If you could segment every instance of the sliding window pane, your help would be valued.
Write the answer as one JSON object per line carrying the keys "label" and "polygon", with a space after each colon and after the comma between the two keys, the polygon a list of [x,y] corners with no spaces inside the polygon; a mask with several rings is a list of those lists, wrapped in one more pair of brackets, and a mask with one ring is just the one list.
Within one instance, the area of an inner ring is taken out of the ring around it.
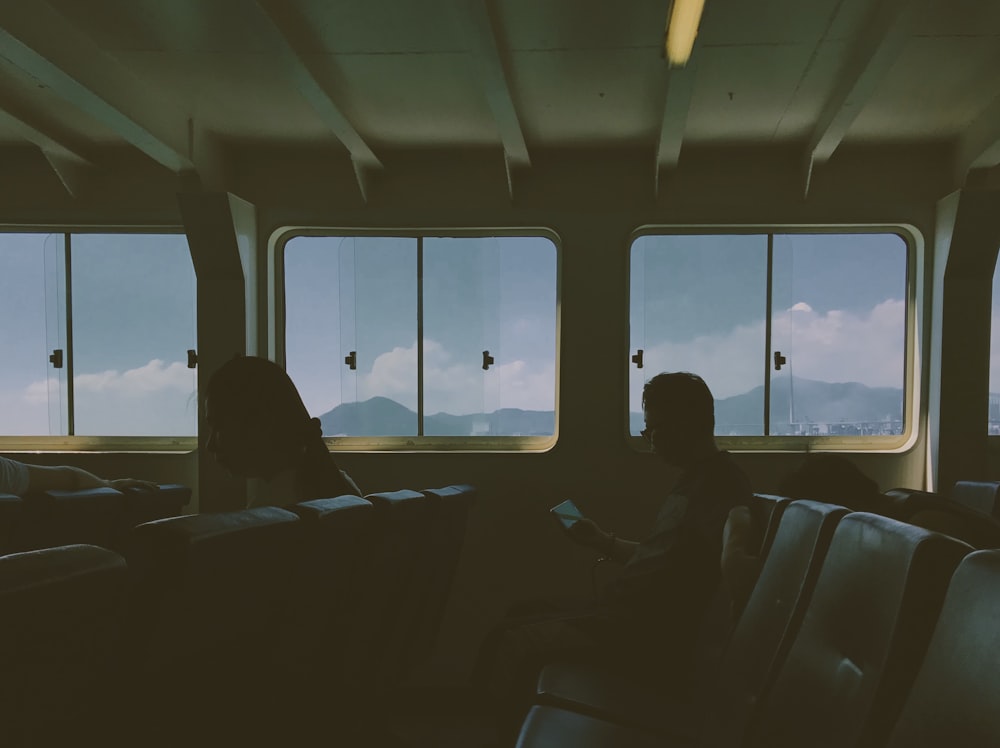
{"label": "sliding window pane", "polygon": [[81,435],[123,436],[191,436],[197,433],[196,372],[187,367],[186,350],[196,348],[196,305],[195,274],[184,234],[71,234],[72,308],[74,375],[75,433]]}
{"label": "sliding window pane", "polygon": [[661,371],[689,371],[703,377],[716,399],[716,435],[763,435],[763,422],[767,269],[767,236],[761,235],[650,235],[637,238],[631,248],[631,276],[630,339],[633,353],[642,348],[644,367],[640,370],[630,363],[629,392],[630,430],[636,436],[642,428],[641,397],[643,383]]}
{"label": "sliding window pane", "polygon": [[[553,435],[555,424],[556,245],[544,237],[426,237],[424,241],[424,357],[425,433],[429,435],[486,436]],[[494,360],[484,370],[484,351]]]}
{"label": "sliding window pane", "polygon": [[772,351],[787,360],[780,371],[772,371],[771,435],[897,435],[904,432],[903,402],[905,374],[907,245],[898,234],[851,234],[779,234],[774,237],[772,325]]}
{"label": "sliding window pane", "polygon": [[48,360],[54,349],[61,349],[65,360],[65,332],[63,235],[2,233],[0,237],[0,348],[4,353],[3,364],[0,368],[0,435],[65,435],[67,426],[65,369],[54,369]]}

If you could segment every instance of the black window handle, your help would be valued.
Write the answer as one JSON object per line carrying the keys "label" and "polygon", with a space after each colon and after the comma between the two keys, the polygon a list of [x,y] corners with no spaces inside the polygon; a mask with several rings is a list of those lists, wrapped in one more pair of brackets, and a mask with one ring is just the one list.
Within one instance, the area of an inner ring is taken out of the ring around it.
{"label": "black window handle", "polygon": [[191,369],[195,369],[197,365],[198,361],[198,357],[197,353],[195,349],[187,349],[187,368]]}
{"label": "black window handle", "polygon": [[484,371],[489,369],[490,365],[495,363],[494,357],[490,355],[488,350],[484,350],[482,353],[482,368]]}
{"label": "black window handle", "polygon": [[62,349],[54,349],[52,353],[48,358],[54,368],[59,369],[63,368],[64,362],[64,353]]}
{"label": "black window handle", "polygon": [[350,370],[354,371],[357,367],[357,351],[351,351],[344,359],[345,364],[349,366]]}
{"label": "black window handle", "polygon": [[638,349],[635,355],[631,355],[631,361],[636,365],[638,369],[642,369],[644,366],[644,349]]}
{"label": "black window handle", "polygon": [[787,363],[786,357],[782,355],[780,351],[775,351],[773,355],[774,363],[774,367],[776,371],[780,371],[783,365]]}

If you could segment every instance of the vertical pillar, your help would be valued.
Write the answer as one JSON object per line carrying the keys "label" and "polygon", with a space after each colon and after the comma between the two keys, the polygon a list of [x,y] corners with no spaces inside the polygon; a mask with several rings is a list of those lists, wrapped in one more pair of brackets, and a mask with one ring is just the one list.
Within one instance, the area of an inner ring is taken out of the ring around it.
{"label": "vertical pillar", "polygon": [[[178,194],[180,209],[197,278],[198,393],[204,393],[212,373],[236,354],[246,355],[256,352],[257,331],[256,318],[256,214],[253,206],[229,194],[220,192],[189,191]],[[215,463],[205,449],[207,438],[204,417],[204,398],[199,396],[198,498],[200,511],[218,511],[240,509],[246,505],[246,481],[230,479],[225,471]]]}
{"label": "vertical pillar", "polygon": [[931,485],[936,490],[947,494],[957,480],[986,479],[988,470],[987,439],[992,278],[1000,240],[1000,191],[962,189],[941,200],[938,205],[938,227],[934,251],[934,273],[930,397],[928,417]]}

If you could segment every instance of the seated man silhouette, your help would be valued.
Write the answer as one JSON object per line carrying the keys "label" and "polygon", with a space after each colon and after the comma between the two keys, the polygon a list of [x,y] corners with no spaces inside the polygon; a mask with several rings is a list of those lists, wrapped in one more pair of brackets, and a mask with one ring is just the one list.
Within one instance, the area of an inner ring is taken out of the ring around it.
{"label": "seated man silhouette", "polygon": [[643,390],[644,435],[656,455],[667,464],[680,469],[680,476],[667,495],[648,536],[640,542],[623,539],[584,518],[567,530],[575,541],[623,565],[621,576],[607,587],[602,601],[586,610],[550,612],[510,619],[487,638],[478,669],[508,718],[518,720],[531,693],[536,672],[542,664],[580,649],[640,676],[647,675],[665,690],[683,694],[689,688],[691,661],[703,619],[719,586],[723,526],[731,508],[751,502],[750,483],[726,452],[717,449],[714,438],[714,399],[702,378],[686,372],[660,373],[648,381]]}

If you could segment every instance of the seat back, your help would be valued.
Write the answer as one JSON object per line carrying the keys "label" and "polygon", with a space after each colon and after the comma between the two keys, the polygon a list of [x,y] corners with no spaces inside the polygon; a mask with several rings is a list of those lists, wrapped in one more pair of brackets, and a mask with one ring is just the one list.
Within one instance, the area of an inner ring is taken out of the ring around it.
{"label": "seat back", "polygon": [[883,745],[923,656],[954,569],[970,548],[955,539],[873,514],[853,513],[841,520],[836,529],[802,623],[765,696],[750,744],[778,748],[805,745],[836,748]]}
{"label": "seat back", "polygon": [[1000,626],[1000,551],[981,551],[969,555],[962,561],[951,580],[940,616],[921,668],[888,744],[888,748],[934,748],[947,745],[956,748],[974,748],[1000,744]]}
{"label": "seat back", "polygon": [[107,667],[118,640],[118,618],[127,580],[125,561],[118,555],[105,549],[86,545],[75,545],[0,556],[0,673],[0,742],[4,745],[50,745],[76,743],[92,744],[93,732],[110,677]]}
{"label": "seat back", "polygon": [[14,540],[21,521],[24,500],[17,496],[0,493],[0,554],[11,553]]}
{"label": "seat back", "polygon": [[966,481],[957,481],[949,495],[952,500],[969,508],[990,516],[996,516],[1000,507],[998,507],[997,497],[1000,490],[1000,482]]}
{"label": "seat back", "polygon": [[350,637],[353,647],[346,653],[345,668],[346,676],[364,688],[398,682],[405,667],[404,656],[417,610],[427,585],[430,572],[431,540],[429,525],[431,518],[431,504],[423,494],[409,489],[368,495],[366,499],[372,503],[380,530],[369,554],[369,582],[358,603],[357,615],[352,623]]}
{"label": "seat back", "polygon": [[273,506],[233,512],[191,515],[153,521],[134,528],[127,544],[127,559],[135,577],[129,612],[129,644],[135,668],[151,677],[176,675],[188,681],[194,673],[231,669],[236,671],[259,668],[268,655],[261,651],[263,640],[273,639],[285,607],[289,580],[297,567],[301,545],[299,520],[294,513]]}
{"label": "seat back", "polygon": [[131,529],[140,524],[183,514],[183,509],[190,501],[192,492],[189,487],[177,484],[160,484],[156,490],[134,489],[127,489],[122,492],[124,499],[121,513],[117,519],[112,540],[112,548],[121,552],[124,548],[124,541]]}
{"label": "seat back", "polygon": [[277,653],[279,667],[311,687],[319,680],[327,682],[341,680],[345,648],[355,646],[349,635],[363,592],[371,582],[367,573],[376,529],[374,511],[371,502],[356,496],[345,495],[340,497],[312,500],[289,506],[289,510],[298,515],[302,523],[302,564],[290,582],[292,590],[288,613],[282,625],[284,645]]}
{"label": "seat back", "polygon": [[836,526],[847,513],[845,508],[819,502],[800,500],[785,504],[778,519],[768,552],[746,607],[734,630],[720,667],[720,674],[706,702],[702,741],[707,746],[733,746],[741,744],[749,720],[770,672],[786,653],[790,639],[800,624]]}
{"label": "seat back", "polygon": [[109,488],[70,491],[56,490],[30,494],[25,497],[22,519],[13,543],[14,550],[21,551],[72,544],[90,544],[105,547],[112,547],[118,521],[124,507],[125,498],[119,491]]}
{"label": "seat back", "polygon": [[419,606],[408,649],[408,667],[410,671],[429,655],[435,643],[457,570],[466,532],[469,511],[477,495],[477,489],[469,485],[454,485],[445,487],[423,490],[423,495],[433,506],[429,529],[434,539],[430,549],[428,585]]}
{"label": "seat back", "polygon": [[891,516],[917,526],[952,536],[978,549],[1000,548],[1000,519],[939,494],[909,489],[892,489],[885,494],[891,505]]}

